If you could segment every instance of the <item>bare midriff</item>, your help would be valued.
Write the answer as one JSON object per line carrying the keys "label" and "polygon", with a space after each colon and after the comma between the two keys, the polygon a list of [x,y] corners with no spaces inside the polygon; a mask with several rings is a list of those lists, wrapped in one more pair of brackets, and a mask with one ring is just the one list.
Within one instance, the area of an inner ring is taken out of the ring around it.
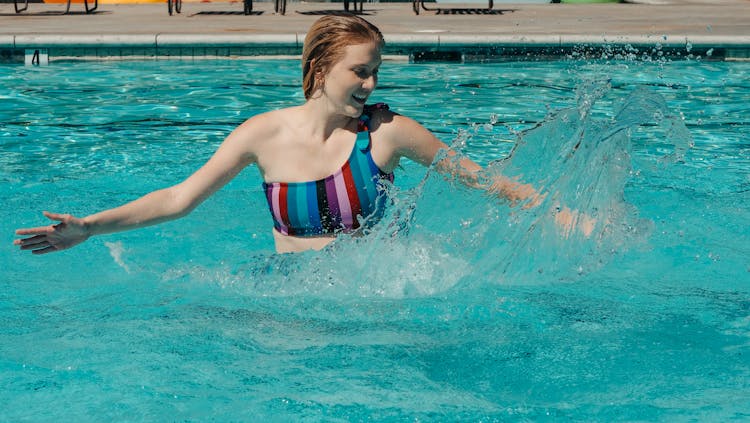
{"label": "bare midriff", "polygon": [[285,235],[274,229],[272,230],[273,234],[277,253],[288,253],[299,252],[309,250],[320,250],[332,242],[335,238],[335,236],[331,235],[309,236],[301,237]]}

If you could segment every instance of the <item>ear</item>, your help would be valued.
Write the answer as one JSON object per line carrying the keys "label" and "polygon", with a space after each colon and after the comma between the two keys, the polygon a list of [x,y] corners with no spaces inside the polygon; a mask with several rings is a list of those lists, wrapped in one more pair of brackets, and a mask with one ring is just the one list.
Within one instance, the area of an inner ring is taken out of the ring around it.
{"label": "ear", "polygon": [[325,72],[321,69],[316,69],[314,73],[314,78],[316,82],[322,83],[325,79]]}
{"label": "ear", "polygon": [[[322,69],[315,69],[313,76],[314,80],[314,84],[313,85],[315,90],[322,88],[324,85],[326,72]],[[312,62],[311,60],[311,64],[312,66]]]}

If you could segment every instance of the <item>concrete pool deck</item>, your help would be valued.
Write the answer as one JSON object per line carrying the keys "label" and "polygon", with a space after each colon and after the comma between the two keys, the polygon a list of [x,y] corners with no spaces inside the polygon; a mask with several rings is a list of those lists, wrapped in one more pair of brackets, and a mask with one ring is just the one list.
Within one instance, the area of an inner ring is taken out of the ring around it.
{"label": "concrete pool deck", "polygon": [[[418,16],[413,12],[411,3],[365,3],[363,16],[381,28],[388,43],[386,54],[437,57],[468,53],[483,57],[561,51],[575,47],[604,45],[671,49],[689,54],[710,51],[718,58],[746,60],[750,55],[750,0],[691,1],[679,0],[648,0],[638,3],[582,4],[562,4],[496,3],[494,9],[503,12],[496,14],[439,14],[423,11]],[[324,11],[343,11],[342,3],[288,3],[285,15],[275,14],[273,2],[254,2],[253,15],[243,15],[241,2],[187,2],[182,4],[182,13],[170,16],[164,3],[101,4],[93,14],[85,14],[83,3],[71,4],[71,14],[63,15],[65,4],[30,3],[26,12],[16,14],[12,3],[0,3],[0,61],[16,61],[30,49],[45,49],[50,58],[91,57],[111,58],[136,56],[157,57],[239,57],[261,55],[298,55],[306,30]],[[431,7],[466,6],[455,4],[432,4]]]}

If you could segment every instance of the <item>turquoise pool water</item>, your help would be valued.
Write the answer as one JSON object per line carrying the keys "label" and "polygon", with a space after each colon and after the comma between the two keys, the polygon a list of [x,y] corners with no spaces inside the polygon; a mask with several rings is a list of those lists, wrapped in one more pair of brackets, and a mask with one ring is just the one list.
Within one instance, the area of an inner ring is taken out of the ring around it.
{"label": "turquoise pool water", "polygon": [[[0,233],[4,234],[0,255],[0,421],[145,421],[566,421],[722,421],[750,419],[750,143],[750,63],[570,61],[459,65],[386,63],[375,99],[423,123],[445,141],[493,170],[521,176],[549,192],[542,206],[518,210],[406,161],[396,175],[392,209],[384,224],[363,240],[342,238],[326,251],[287,256],[275,256],[258,172],[251,167],[185,219],[149,229],[99,237],[67,252],[37,258],[12,247],[14,228],[43,224],[42,209],[84,215],[181,180],[203,163],[232,128],[255,113],[302,102],[297,62],[223,61],[116,63],[58,63],[42,68],[0,66]],[[549,212],[560,202],[597,217],[592,237],[562,233]]]}

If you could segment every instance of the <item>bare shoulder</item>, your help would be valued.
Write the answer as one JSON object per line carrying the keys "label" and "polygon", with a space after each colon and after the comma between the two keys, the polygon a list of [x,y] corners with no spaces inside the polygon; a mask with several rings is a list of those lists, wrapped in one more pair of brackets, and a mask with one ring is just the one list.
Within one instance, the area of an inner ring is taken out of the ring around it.
{"label": "bare shoulder", "polygon": [[[415,120],[386,109],[371,110],[371,133],[380,143],[380,163],[386,164],[386,168],[391,169],[397,165],[400,157],[406,157],[426,166],[431,164],[439,150],[448,147],[442,142],[435,135]],[[376,152],[373,147],[374,157]]]}
{"label": "bare shoulder", "polygon": [[261,143],[265,140],[271,138],[282,129],[285,121],[284,116],[288,113],[288,109],[283,109],[266,112],[256,115],[248,119],[240,125],[233,131],[232,135],[240,137],[254,143]]}
{"label": "bare shoulder", "polygon": [[391,141],[397,144],[402,144],[426,138],[432,138],[433,136],[428,130],[415,120],[386,108],[379,108],[371,111],[371,132],[378,133],[378,136]]}
{"label": "bare shoulder", "polygon": [[290,120],[289,115],[293,113],[292,108],[270,111],[256,115],[248,119],[240,125],[228,136],[226,141],[236,145],[241,145],[244,150],[256,157],[260,154],[277,140],[283,132]]}
{"label": "bare shoulder", "polygon": [[402,115],[387,108],[374,108],[368,111],[370,116],[370,123],[369,127],[371,132],[396,133],[401,130],[407,129],[411,124],[418,124],[414,120]]}

